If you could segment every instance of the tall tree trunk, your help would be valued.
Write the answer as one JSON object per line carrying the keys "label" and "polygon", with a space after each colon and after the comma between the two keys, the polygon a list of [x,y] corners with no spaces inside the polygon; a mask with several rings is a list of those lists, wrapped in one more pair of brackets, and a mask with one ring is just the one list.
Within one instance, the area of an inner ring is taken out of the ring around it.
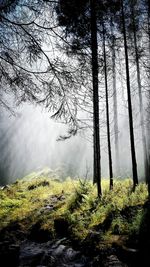
{"label": "tall tree trunk", "polygon": [[146,139],[144,123],[144,117],[143,100],[142,94],[141,77],[140,68],[139,59],[139,55],[137,43],[136,25],[135,24],[135,16],[133,3],[132,2],[131,9],[132,21],[133,26],[133,30],[134,46],[135,52],[136,66],[137,74],[138,92],[140,108],[140,120],[142,135],[143,153],[144,157],[144,161],[145,177],[146,183],[148,183],[148,179],[149,175],[148,170],[148,155],[147,150]]}
{"label": "tall tree trunk", "polygon": [[111,19],[111,26],[112,44],[112,64],[113,82],[113,105],[114,119],[113,117],[114,122],[114,126],[115,142],[115,164],[116,174],[119,175],[120,173],[120,162],[119,145],[119,137],[118,120],[118,107],[117,98],[116,81],[116,61],[115,44],[115,37],[113,31],[113,26],[112,17]]}
{"label": "tall tree trunk", "polygon": [[[148,157],[148,189],[149,199],[150,197],[150,136],[148,140],[149,141],[148,144],[148,151],[147,149],[148,153],[147,155]],[[148,6],[148,33],[149,49],[149,54],[148,61],[150,65],[150,2],[148,1],[147,0]],[[150,122],[149,113],[148,116],[148,137],[150,134]],[[150,92],[149,94],[149,110],[150,108]],[[149,84],[150,86],[150,83]]]}
{"label": "tall tree trunk", "polygon": [[[148,166],[148,172],[147,181],[148,189],[149,199],[150,197],[150,92],[148,89],[147,94],[148,101],[147,106],[146,123],[146,130],[147,144],[147,148]],[[143,3],[145,4],[144,7],[147,13],[146,12],[147,19],[146,17],[147,23],[147,28],[146,26],[147,36],[148,45],[147,47],[148,51],[147,58],[147,70],[145,71],[149,72],[150,70],[149,68],[150,64],[150,4],[149,0],[147,0]],[[150,83],[148,83],[148,84],[150,88]],[[149,74],[148,72],[148,76],[149,78]]]}
{"label": "tall tree trunk", "polygon": [[133,179],[133,191],[134,191],[136,186],[138,183],[138,178],[137,167],[135,149],[134,135],[133,124],[132,106],[131,97],[130,79],[129,70],[128,52],[127,42],[126,31],[125,18],[124,13],[124,9],[123,0],[121,0],[122,18],[123,33],[124,41],[125,60],[126,66],[126,79],[127,87],[128,105],[129,123],[130,136],[131,150],[132,165]]}
{"label": "tall tree trunk", "polygon": [[91,41],[92,61],[92,69],[93,89],[93,117],[94,141],[94,172],[93,170],[94,176],[94,180],[96,181],[97,185],[97,189],[98,197],[100,197],[102,192],[101,191],[101,169],[100,158],[101,160],[100,151],[100,143],[99,124],[99,101],[98,82],[98,52],[97,33],[97,28],[96,9],[96,0],[90,0],[91,16]]}
{"label": "tall tree trunk", "polygon": [[113,177],[112,160],[111,146],[110,135],[110,127],[109,110],[109,105],[108,94],[108,90],[107,73],[107,66],[106,55],[105,38],[105,28],[103,23],[103,45],[104,61],[104,67],[105,79],[105,83],[106,99],[106,116],[107,130],[107,134],[108,150],[109,166],[110,183],[110,190],[113,189]]}
{"label": "tall tree trunk", "polygon": [[[97,182],[97,167],[96,152],[96,144],[95,131],[93,133],[93,184],[96,184]],[[94,124],[94,121],[93,122]]]}
{"label": "tall tree trunk", "polygon": [[148,33],[149,37],[148,35],[149,41],[149,61],[150,59],[150,1],[148,0]]}

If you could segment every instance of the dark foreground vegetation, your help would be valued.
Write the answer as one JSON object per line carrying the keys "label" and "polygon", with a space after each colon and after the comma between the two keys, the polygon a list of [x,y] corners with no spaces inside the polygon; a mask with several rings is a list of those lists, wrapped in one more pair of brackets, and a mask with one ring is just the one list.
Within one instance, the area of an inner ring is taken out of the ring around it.
{"label": "dark foreground vegetation", "polygon": [[109,191],[109,184],[107,180],[103,180],[103,194],[100,200],[97,197],[96,190],[91,183],[83,180],[73,181],[69,178],[62,182],[54,177],[49,177],[49,173],[45,170],[44,172],[34,173],[8,186],[2,187],[0,191],[0,258],[1,266],[12,266],[73,266],[77,267],[88,266],[149,266],[149,260],[148,253],[150,246],[150,203],[147,196],[146,185],[142,183],[137,186],[135,192],[132,192],[132,183],[130,179],[114,181],[114,190]]}

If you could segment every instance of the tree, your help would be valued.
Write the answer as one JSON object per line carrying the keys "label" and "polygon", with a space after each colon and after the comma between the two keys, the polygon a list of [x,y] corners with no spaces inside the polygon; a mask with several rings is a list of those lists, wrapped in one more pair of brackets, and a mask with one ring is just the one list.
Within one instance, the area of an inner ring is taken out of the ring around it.
{"label": "tree", "polygon": [[97,49],[98,51],[97,36],[97,28],[96,9],[96,2],[95,0],[91,0],[90,2],[91,14],[91,41],[92,61],[92,68],[93,88],[93,120],[94,140],[94,173],[95,171],[94,179],[96,180],[97,184],[98,195],[100,198],[101,194],[101,181],[100,183],[101,175],[100,156],[100,146],[99,127],[99,102],[98,83],[98,56]]}
{"label": "tree", "polygon": [[[76,134],[78,130],[90,126],[80,119],[80,110],[84,110],[93,113],[93,136],[94,178],[97,184],[98,195],[101,196],[101,164],[100,131],[99,98],[102,97],[99,93],[101,79],[105,83],[106,101],[107,134],[109,158],[110,184],[110,189],[113,186],[112,153],[110,134],[110,122],[111,118],[110,109],[110,101],[108,97],[109,81],[109,68],[111,64],[113,74],[110,79],[112,83],[113,93],[114,124],[115,140],[116,162],[119,163],[119,147],[117,97],[116,79],[117,79],[116,71],[118,62],[117,55],[117,50],[124,51],[125,57],[126,84],[127,88],[129,124],[131,151],[133,178],[133,190],[138,183],[138,178],[135,147],[134,126],[134,116],[132,106],[132,92],[131,83],[133,80],[131,76],[130,67],[132,64],[130,57],[134,56],[137,72],[138,89],[140,102],[140,123],[143,128],[144,120],[144,108],[142,96],[141,69],[140,55],[144,63],[147,50],[143,53],[138,45],[138,30],[136,21],[136,17],[141,20],[141,24],[146,34],[147,38],[140,36],[145,43],[149,38],[149,14],[146,10],[144,16],[135,12],[135,3],[132,1],[115,0],[111,1],[81,0],[37,1],[15,0],[13,1],[2,1],[0,15],[1,53],[0,51],[1,92],[9,93],[13,92],[18,103],[25,101],[30,101],[45,105],[53,113],[53,117],[62,120],[70,126],[66,136],[60,136],[60,139],[64,140]],[[149,153],[146,147],[146,142],[145,129],[142,128],[142,134],[145,159],[145,170],[148,161]],[[133,39],[134,51],[129,45],[130,37],[127,32],[130,21],[132,29],[131,34]],[[149,76],[149,67],[146,61],[145,66],[145,74]],[[131,16],[127,21],[126,12],[131,8]],[[93,112],[90,111],[91,103],[93,103]],[[1,104],[6,103],[2,97]],[[124,48],[121,43],[122,38],[124,42]],[[149,2],[145,1],[147,5],[149,8]],[[144,8],[142,4],[138,8]],[[60,58],[63,52],[63,59]],[[110,54],[112,58],[110,61]]]}
{"label": "tree", "polygon": [[121,9],[122,21],[124,44],[125,59],[126,65],[126,80],[127,86],[128,104],[129,124],[130,134],[131,152],[132,162],[133,180],[133,191],[134,191],[136,186],[138,183],[138,178],[137,167],[135,149],[134,136],[133,123],[132,106],[131,97],[130,80],[129,67],[128,50],[127,42],[126,29],[125,17],[124,10],[124,5],[123,0],[121,0]]}
{"label": "tree", "polygon": [[143,58],[143,63],[146,73],[147,83],[146,87],[147,97],[147,110],[146,123],[147,141],[147,148],[148,166],[148,174],[147,179],[149,198],[150,196],[150,140],[149,136],[150,130],[150,118],[149,120],[150,114],[150,89],[149,91],[150,83],[150,61],[150,3],[148,0],[144,0],[143,3],[142,9],[142,13],[144,13],[144,28],[143,26],[144,32],[144,40],[145,42],[146,39],[146,43],[144,42],[145,45],[144,49],[145,53],[144,60]]}
{"label": "tree", "polygon": [[105,82],[106,98],[106,111],[107,127],[107,135],[108,149],[109,165],[110,184],[110,190],[113,189],[113,177],[112,160],[111,144],[110,135],[110,127],[109,110],[109,106],[108,89],[107,72],[107,64],[106,55],[105,38],[105,30],[104,21],[102,25],[103,29],[103,46],[104,62],[104,66]]}
{"label": "tree", "polygon": [[15,101],[19,104],[26,101],[29,101],[43,105],[50,111],[54,118],[59,118],[64,120],[69,126],[68,134],[75,134],[77,130],[78,126],[76,118],[77,112],[75,102],[75,98],[71,97],[70,88],[71,86],[75,91],[79,88],[75,74],[77,70],[74,64],[69,66],[68,61],[64,62],[61,57],[54,54],[53,45],[56,51],[56,43],[62,38],[59,34],[58,26],[54,17],[54,6],[56,5],[56,1],[43,1],[45,0],[35,1],[16,0],[12,1],[1,1],[0,18],[0,37],[1,41],[0,64],[1,89],[0,94],[1,98],[0,103],[9,108],[9,103],[7,104],[3,95],[7,94],[15,96]]}
{"label": "tree", "polygon": [[113,117],[114,122],[114,126],[115,142],[115,164],[117,176],[120,172],[120,161],[119,144],[119,136],[118,119],[118,109],[117,96],[116,79],[116,50],[115,52],[116,46],[116,40],[113,28],[113,15],[111,15],[111,20],[110,24],[111,30],[111,42],[112,60],[112,66],[113,84],[113,105],[114,119]]}
{"label": "tree", "polygon": [[[100,197],[101,193],[101,176],[100,153],[100,146],[99,123],[99,104],[98,81],[98,56],[97,49],[98,51],[97,34],[97,16],[96,12],[97,8],[96,1],[94,0],[90,0],[90,7],[87,1],[72,1],[74,2],[60,0],[57,9],[58,20],[60,25],[65,27],[67,36],[70,36],[69,40],[72,47],[72,50],[74,53],[80,51],[80,54],[82,54],[81,51],[90,46],[91,52],[91,61],[92,77],[93,99],[93,139],[94,175],[94,181],[96,181],[97,185],[98,196]],[[80,47],[82,43],[82,48]]]}
{"label": "tree", "polygon": [[[147,121],[146,125],[147,137],[147,148],[148,166],[148,171],[147,180],[148,188],[149,198],[150,196],[150,140],[149,136],[150,130],[150,122],[149,118],[150,112],[150,89],[149,91],[150,84],[149,80],[150,76],[150,41],[150,2],[147,0],[145,0],[143,4],[144,6],[145,19],[146,21],[144,29],[146,33],[147,44],[146,47],[146,51],[149,51],[146,54],[146,59],[144,62],[144,65],[146,70],[148,81],[148,98],[147,115]],[[145,64],[145,61],[146,61],[147,64]]]}
{"label": "tree", "polygon": [[138,92],[139,101],[140,107],[140,120],[142,135],[143,152],[144,158],[145,176],[146,183],[148,183],[148,175],[149,177],[148,168],[148,159],[147,150],[146,139],[144,121],[144,110],[143,101],[142,90],[141,77],[140,64],[139,59],[140,61],[140,55],[138,47],[137,32],[138,28],[137,30],[138,25],[137,24],[136,22],[135,7],[136,1],[131,0],[131,4],[130,2],[131,8],[131,25],[133,33],[134,50],[135,56],[135,60],[137,76]]}

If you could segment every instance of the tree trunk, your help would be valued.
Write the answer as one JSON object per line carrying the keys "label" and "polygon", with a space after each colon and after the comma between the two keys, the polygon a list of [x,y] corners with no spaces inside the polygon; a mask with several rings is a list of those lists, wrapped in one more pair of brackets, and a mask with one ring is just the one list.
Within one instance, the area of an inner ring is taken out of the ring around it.
{"label": "tree trunk", "polygon": [[[148,189],[149,199],[150,197],[150,139],[149,137],[148,151],[148,155],[147,153],[148,159]],[[150,3],[148,0],[148,31],[149,47],[149,56],[148,61],[150,65]],[[148,132],[148,137],[150,134],[150,120],[148,116],[148,125],[149,123],[148,127],[149,131]],[[150,106],[150,93],[149,95],[149,108]]]}
{"label": "tree trunk", "polygon": [[108,91],[107,74],[107,67],[106,56],[105,39],[105,28],[103,23],[103,45],[104,61],[104,65],[105,81],[106,98],[106,116],[107,130],[107,134],[108,150],[109,166],[110,183],[110,190],[114,189],[113,188],[113,177],[112,160],[111,146],[110,135],[110,127],[109,112],[109,108]]}
{"label": "tree trunk", "polygon": [[148,1],[148,33],[149,37],[148,35],[149,41],[149,61],[150,59],[150,4],[149,0]]}
{"label": "tree trunk", "polygon": [[120,175],[120,162],[119,145],[119,137],[118,120],[118,107],[117,98],[116,81],[116,61],[115,44],[115,37],[113,32],[113,28],[112,17],[111,19],[111,26],[112,44],[112,65],[113,83],[113,108],[114,116],[113,121],[114,119],[114,126],[115,142],[115,164],[116,174],[119,175]]}
{"label": "tree trunk", "polygon": [[99,101],[98,82],[98,52],[97,33],[97,28],[96,9],[96,0],[90,0],[91,16],[91,41],[92,61],[92,70],[93,90],[93,117],[94,141],[94,172],[93,170],[94,176],[94,180],[96,181],[97,185],[97,189],[98,197],[100,197],[102,192],[101,191],[101,169],[100,158],[101,160],[100,151],[100,143],[99,124]]}
{"label": "tree trunk", "polygon": [[130,80],[129,69],[128,52],[127,42],[126,31],[125,20],[124,11],[123,0],[121,0],[122,16],[123,35],[124,39],[124,48],[125,54],[126,72],[126,79],[127,87],[128,105],[129,123],[130,136],[131,152],[132,163],[133,181],[133,191],[134,191],[136,186],[138,183],[138,178],[137,167],[135,149],[134,137],[133,122],[132,108],[131,95]]}
{"label": "tree trunk", "polygon": [[140,111],[140,120],[142,135],[143,153],[144,157],[144,161],[145,177],[146,183],[148,183],[148,179],[149,175],[148,170],[148,155],[147,150],[146,139],[144,123],[144,117],[143,100],[142,94],[141,77],[140,71],[139,56],[137,42],[136,26],[135,23],[135,17],[133,3],[132,4],[131,8],[132,14],[133,29],[134,45],[135,52],[136,66],[137,74],[138,92],[139,97]]}
{"label": "tree trunk", "polygon": [[97,182],[97,176],[96,172],[97,168],[96,157],[96,142],[95,133],[93,133],[93,184],[96,184]]}

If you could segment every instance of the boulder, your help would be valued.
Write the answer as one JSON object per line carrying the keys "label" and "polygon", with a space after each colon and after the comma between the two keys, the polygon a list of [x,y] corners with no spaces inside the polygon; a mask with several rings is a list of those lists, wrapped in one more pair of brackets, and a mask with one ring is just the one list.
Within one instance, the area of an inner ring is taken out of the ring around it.
{"label": "boulder", "polygon": [[21,249],[20,258],[20,265],[23,266],[37,266],[41,264],[42,263],[42,259],[44,254],[44,249],[36,244],[34,243],[25,243],[25,246],[24,243]]}
{"label": "boulder", "polygon": [[127,265],[121,262],[116,255],[112,255],[108,256],[103,264],[104,267],[127,267]]}

